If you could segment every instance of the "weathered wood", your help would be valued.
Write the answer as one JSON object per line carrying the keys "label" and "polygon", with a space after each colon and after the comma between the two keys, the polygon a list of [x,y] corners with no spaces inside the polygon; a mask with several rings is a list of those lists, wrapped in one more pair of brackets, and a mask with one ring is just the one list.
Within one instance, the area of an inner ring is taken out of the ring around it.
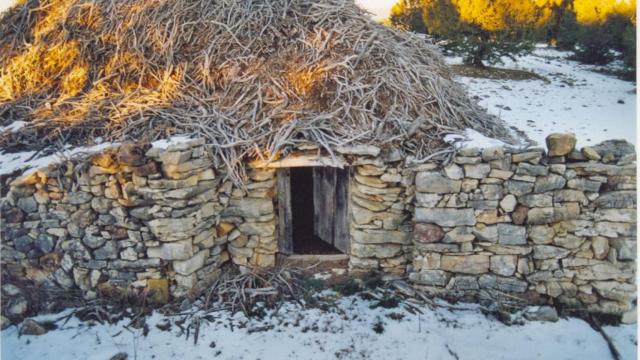
{"label": "weathered wood", "polygon": [[314,210],[314,234],[329,244],[333,245],[334,233],[335,192],[336,174],[335,168],[325,167],[313,167],[313,174]]}
{"label": "weathered wood", "polygon": [[344,169],[336,169],[335,197],[334,234],[333,244],[335,248],[348,255],[350,254],[349,221],[349,208],[348,208],[350,173],[350,168]]}
{"label": "weathered wood", "polygon": [[297,155],[293,154],[279,160],[275,160],[270,162],[262,160],[251,161],[250,166],[256,168],[280,168],[303,167],[334,167],[343,168],[348,164],[342,156],[337,155],[333,158],[328,156],[311,155],[309,154]]}
{"label": "weathered wood", "polygon": [[279,235],[278,244],[279,252],[283,254],[293,254],[293,240],[292,235],[293,229],[291,201],[291,193],[290,168],[282,168],[277,170],[277,182],[278,204]]}

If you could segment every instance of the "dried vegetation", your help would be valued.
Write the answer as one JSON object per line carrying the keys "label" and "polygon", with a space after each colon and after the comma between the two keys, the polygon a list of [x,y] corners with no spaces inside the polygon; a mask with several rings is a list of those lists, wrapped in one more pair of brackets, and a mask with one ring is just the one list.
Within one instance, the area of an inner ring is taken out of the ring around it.
{"label": "dried vegetation", "polygon": [[454,81],[440,54],[422,38],[376,24],[350,0],[161,0],[137,1],[77,0],[28,0],[16,5],[0,19],[0,126],[21,119],[31,123],[18,132],[0,134],[0,146],[7,150],[53,145],[61,140],[77,143],[90,142],[99,135],[111,140],[150,141],[179,133],[205,137],[218,158],[232,169],[246,157],[273,158],[281,156],[296,143],[312,141],[329,151],[336,146],[353,143],[400,149],[405,156],[413,156],[418,162],[450,153],[450,148],[442,140],[443,135],[471,127],[489,136],[510,140],[510,135],[503,125],[476,105]]}

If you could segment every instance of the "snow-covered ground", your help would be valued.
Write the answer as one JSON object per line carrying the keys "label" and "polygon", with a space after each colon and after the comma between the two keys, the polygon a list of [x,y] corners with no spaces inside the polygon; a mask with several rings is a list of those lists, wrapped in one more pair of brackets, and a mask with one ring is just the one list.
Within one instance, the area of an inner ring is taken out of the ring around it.
{"label": "snow-covered ground", "polygon": [[[465,77],[458,77],[458,80],[466,86],[471,95],[479,97],[480,104],[509,124],[522,130],[533,140],[544,146],[546,136],[552,132],[574,132],[577,136],[578,142],[577,146],[593,145],[609,139],[624,139],[636,145],[636,83],[621,80],[613,76],[594,72],[595,67],[582,64],[566,59],[571,53],[559,51],[539,45],[532,54],[518,58],[517,62],[504,58],[504,64],[495,65],[496,67],[531,71],[547,79],[548,83],[542,80],[500,80]],[[451,57],[446,60],[453,65],[461,62],[461,58]]]}
{"label": "snow-covered ground", "polygon": [[[552,323],[527,321],[523,325],[507,326],[482,314],[477,306],[466,304],[462,310],[421,308],[423,315],[413,314],[405,309],[370,308],[371,302],[354,297],[338,299],[335,307],[326,312],[316,309],[302,309],[293,304],[286,304],[278,313],[263,320],[247,319],[238,313],[234,316],[224,312],[210,314],[220,320],[213,323],[203,322],[198,343],[194,346],[192,337],[187,339],[174,324],[168,332],[154,326],[168,319],[157,313],[149,319],[149,333],[119,324],[90,326],[73,318],[58,329],[41,336],[18,336],[18,328],[13,326],[1,332],[1,354],[3,359],[106,359],[119,352],[126,352],[130,359],[207,359],[211,358],[230,359],[514,359],[611,359],[611,354],[602,336],[581,319],[565,319]],[[520,58],[517,63],[507,61],[503,67],[532,71],[550,80],[495,80],[459,77],[473,95],[479,96],[481,104],[510,124],[526,132],[530,138],[543,145],[546,134],[553,132],[571,131],[576,133],[580,146],[597,143],[607,139],[620,138],[636,143],[636,103],[635,84],[593,72],[592,68],[564,59],[568,54],[540,47],[533,54]],[[5,174],[25,166],[38,167],[82,151],[96,151],[114,145],[103,143],[95,147],[70,149],[61,155],[30,159],[35,153],[0,154],[0,174]],[[636,359],[636,325],[623,325],[616,327],[604,327],[624,359]],[[469,135],[474,143],[493,144],[492,140],[471,131]],[[0,131],[14,131],[24,124],[18,122]],[[54,319],[64,314],[36,317],[40,320]],[[376,323],[382,324],[383,331],[380,335],[373,329]],[[167,146],[168,142],[159,142],[155,146]],[[449,59],[453,64],[460,59]]]}
{"label": "snow-covered ground", "polygon": [[[528,321],[521,325],[507,326],[482,314],[476,305],[457,305],[461,310],[441,308],[432,310],[425,306],[418,307],[424,314],[412,313],[401,306],[397,308],[371,308],[372,302],[353,296],[338,299],[327,312],[316,309],[303,309],[289,302],[272,316],[268,315],[262,320],[249,320],[239,313],[233,316],[226,312],[212,313],[216,319],[212,324],[203,320],[198,341],[194,346],[193,335],[188,339],[175,324],[166,331],[158,329],[155,325],[177,320],[156,313],[147,321],[149,332],[145,338],[142,329],[125,328],[126,321],[113,325],[88,326],[74,318],[56,330],[40,336],[18,336],[18,329],[14,326],[2,332],[2,359],[108,359],[116,353],[125,352],[132,359],[333,359],[520,359],[611,359],[611,353],[601,334],[595,331],[584,321],[577,319],[562,319],[555,323]],[[637,338],[635,325],[625,325],[617,327],[605,327],[605,331],[612,337],[623,359],[635,359]],[[37,320],[52,320],[63,314],[40,316]],[[374,330],[375,323],[381,324],[378,328],[379,333]]]}

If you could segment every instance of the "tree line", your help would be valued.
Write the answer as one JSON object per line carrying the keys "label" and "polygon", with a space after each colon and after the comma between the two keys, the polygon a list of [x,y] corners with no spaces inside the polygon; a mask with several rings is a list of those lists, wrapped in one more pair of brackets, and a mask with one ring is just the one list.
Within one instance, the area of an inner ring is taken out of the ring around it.
{"label": "tree line", "polygon": [[463,56],[464,63],[480,67],[498,62],[503,57],[513,57],[531,51],[536,42],[545,42],[560,49],[573,51],[573,58],[584,63],[602,65],[617,59],[622,60],[627,67],[635,69],[636,57],[636,0],[400,0],[393,7],[388,21],[392,26],[415,32],[430,34],[443,45],[445,51]]}

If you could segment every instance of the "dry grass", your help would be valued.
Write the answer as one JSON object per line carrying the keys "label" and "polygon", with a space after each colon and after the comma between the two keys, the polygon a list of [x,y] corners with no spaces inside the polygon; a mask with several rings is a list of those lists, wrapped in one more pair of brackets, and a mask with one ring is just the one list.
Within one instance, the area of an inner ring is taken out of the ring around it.
{"label": "dry grass", "polygon": [[236,180],[243,177],[237,166],[245,158],[279,157],[298,142],[314,141],[330,152],[337,145],[361,143],[399,149],[419,162],[434,157],[445,159],[452,151],[442,140],[443,135],[471,127],[489,136],[511,140],[505,127],[477,106],[451,78],[451,74],[437,50],[418,37],[373,23],[351,0],[163,0],[141,1],[73,0],[29,0],[6,12],[0,20],[0,118],[2,125],[18,119],[31,122],[17,134],[0,134],[0,146],[6,149],[22,145],[51,145],[61,137],[80,143],[101,135],[110,140],[133,139],[146,142],[179,133],[205,137],[213,146],[215,155],[233,170]]}

